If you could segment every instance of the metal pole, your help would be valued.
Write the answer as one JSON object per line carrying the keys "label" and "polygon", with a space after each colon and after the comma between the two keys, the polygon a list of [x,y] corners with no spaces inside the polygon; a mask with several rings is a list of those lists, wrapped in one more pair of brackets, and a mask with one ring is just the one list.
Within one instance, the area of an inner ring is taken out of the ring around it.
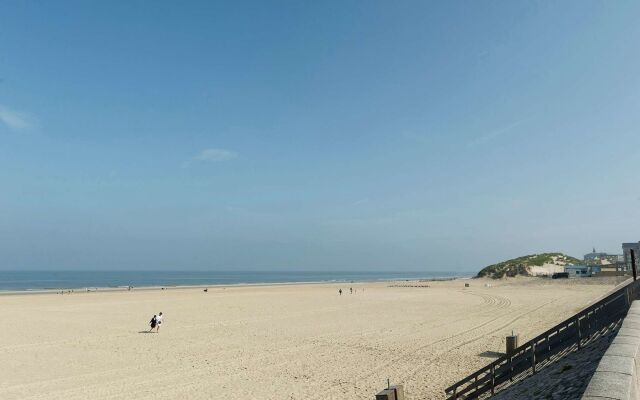
{"label": "metal pole", "polygon": [[637,277],[635,253],[633,249],[630,249],[630,253],[632,268],[633,276],[633,280],[636,281]]}

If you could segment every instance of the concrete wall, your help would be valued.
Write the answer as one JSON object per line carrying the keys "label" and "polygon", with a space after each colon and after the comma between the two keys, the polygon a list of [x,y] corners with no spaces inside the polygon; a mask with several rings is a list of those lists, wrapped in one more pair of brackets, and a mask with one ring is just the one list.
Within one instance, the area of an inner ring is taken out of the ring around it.
{"label": "concrete wall", "polygon": [[582,398],[584,400],[640,400],[640,300],[633,302],[628,314],[624,320],[622,326],[598,365],[596,371],[592,377]]}

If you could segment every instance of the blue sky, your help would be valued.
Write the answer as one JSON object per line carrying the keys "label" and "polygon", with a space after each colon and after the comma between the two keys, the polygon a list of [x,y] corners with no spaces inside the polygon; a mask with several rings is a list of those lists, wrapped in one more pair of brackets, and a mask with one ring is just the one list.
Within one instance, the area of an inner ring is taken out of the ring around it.
{"label": "blue sky", "polygon": [[620,253],[620,242],[640,240],[640,188],[638,184],[640,101],[640,3],[634,1],[492,2],[356,1],[314,2],[73,2],[7,1],[0,12],[0,269],[150,269],[473,270],[502,259],[544,251],[562,251],[578,257],[592,249]]}

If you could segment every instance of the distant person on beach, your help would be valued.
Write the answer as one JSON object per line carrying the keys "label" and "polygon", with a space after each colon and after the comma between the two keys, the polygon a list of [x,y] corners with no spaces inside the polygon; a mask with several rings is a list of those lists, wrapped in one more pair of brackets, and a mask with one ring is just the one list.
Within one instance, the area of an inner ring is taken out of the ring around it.
{"label": "distant person on beach", "polygon": [[353,288],[350,288],[350,294],[353,294]]}
{"label": "distant person on beach", "polygon": [[160,327],[162,323],[163,318],[163,314],[164,313],[160,312],[157,317],[156,320],[156,332],[159,332]]}
{"label": "distant person on beach", "polygon": [[157,317],[155,314],[150,321],[150,328],[149,332],[152,332],[155,327],[156,329],[157,321]]}
{"label": "distant person on beach", "polygon": [[339,295],[343,294],[342,293],[342,289],[339,289]]}

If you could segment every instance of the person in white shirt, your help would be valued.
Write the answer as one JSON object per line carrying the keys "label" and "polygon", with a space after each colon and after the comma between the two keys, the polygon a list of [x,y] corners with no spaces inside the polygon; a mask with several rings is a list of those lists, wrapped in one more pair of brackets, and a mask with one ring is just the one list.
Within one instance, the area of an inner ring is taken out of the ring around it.
{"label": "person in white shirt", "polygon": [[156,332],[159,332],[159,330],[163,320],[163,315],[161,311],[156,318]]}

